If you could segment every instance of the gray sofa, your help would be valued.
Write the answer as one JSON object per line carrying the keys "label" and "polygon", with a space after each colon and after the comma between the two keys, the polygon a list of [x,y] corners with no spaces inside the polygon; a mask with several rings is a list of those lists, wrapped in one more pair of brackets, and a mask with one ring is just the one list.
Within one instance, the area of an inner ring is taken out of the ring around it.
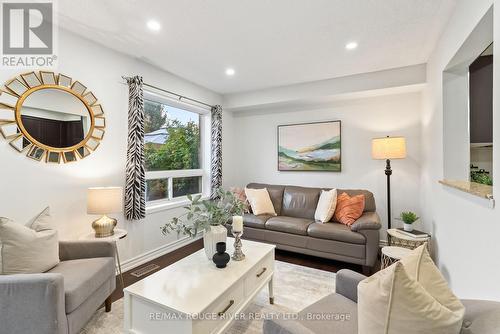
{"label": "gray sofa", "polygon": [[[263,334],[270,334],[357,334],[357,284],[366,277],[358,273],[345,269],[338,271],[336,278],[336,293],[329,295],[300,311],[296,320],[287,320],[275,318],[271,319],[266,319],[263,324]],[[462,334],[495,334],[500,333],[498,318],[500,315],[500,302],[476,300],[461,300],[466,308],[466,312],[463,324]],[[331,319],[319,319],[323,315],[332,315]]]}
{"label": "gray sofa", "polygon": [[59,242],[59,254],[61,262],[55,267],[45,273],[35,274],[0,275],[0,333],[45,334],[75,334],[79,332],[99,307],[104,303],[108,313],[111,309],[111,302],[110,295],[115,289],[115,249],[112,242],[100,241],[84,241],[80,242]]}
{"label": "gray sofa", "polygon": [[361,194],[365,195],[365,208],[362,216],[350,227],[340,223],[332,222],[323,224],[315,222],[314,215],[322,188],[312,188],[292,186],[249,183],[246,188],[258,189],[267,188],[275,209],[277,216],[244,214],[244,238],[275,244],[280,249],[362,265],[366,273],[376,263],[379,247],[379,229],[381,228],[380,219],[377,213],[373,194],[366,190],[338,189],[338,194],[345,192],[351,196]]}

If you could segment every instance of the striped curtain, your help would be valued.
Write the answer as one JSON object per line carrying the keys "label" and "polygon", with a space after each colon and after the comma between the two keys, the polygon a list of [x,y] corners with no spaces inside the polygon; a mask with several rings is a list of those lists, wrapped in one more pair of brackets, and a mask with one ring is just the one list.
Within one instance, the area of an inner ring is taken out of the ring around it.
{"label": "striped curtain", "polygon": [[211,199],[216,199],[216,190],[222,186],[222,106],[216,104],[211,110]]}
{"label": "striped curtain", "polygon": [[143,78],[140,76],[135,76],[130,78],[126,78],[129,88],[128,132],[127,162],[126,167],[125,207],[125,215],[128,220],[137,220],[145,218],[146,214],[145,209],[145,177],[144,154],[144,111],[143,88]]}

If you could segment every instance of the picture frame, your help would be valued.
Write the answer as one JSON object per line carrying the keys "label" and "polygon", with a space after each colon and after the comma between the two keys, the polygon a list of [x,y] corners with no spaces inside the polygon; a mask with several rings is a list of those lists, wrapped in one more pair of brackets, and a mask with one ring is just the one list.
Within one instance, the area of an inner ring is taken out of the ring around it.
{"label": "picture frame", "polygon": [[323,121],[304,123],[277,125],[277,165],[278,171],[306,171],[329,172],[342,172],[341,137],[341,120],[332,120],[330,121]]}

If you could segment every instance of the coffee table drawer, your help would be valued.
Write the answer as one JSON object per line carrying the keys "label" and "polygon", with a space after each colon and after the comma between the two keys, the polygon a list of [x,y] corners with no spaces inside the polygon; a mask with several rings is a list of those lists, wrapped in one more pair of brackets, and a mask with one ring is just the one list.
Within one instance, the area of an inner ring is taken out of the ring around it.
{"label": "coffee table drawer", "polygon": [[226,323],[231,321],[234,317],[235,313],[244,300],[244,288],[243,284],[237,284],[237,285],[222,295],[200,315],[202,318],[194,322],[193,325],[194,333],[206,334],[216,332]]}
{"label": "coffee table drawer", "polygon": [[274,268],[274,257],[270,255],[265,258],[259,263],[250,271],[245,279],[245,296],[249,296],[254,293],[259,286],[264,282],[273,274]]}

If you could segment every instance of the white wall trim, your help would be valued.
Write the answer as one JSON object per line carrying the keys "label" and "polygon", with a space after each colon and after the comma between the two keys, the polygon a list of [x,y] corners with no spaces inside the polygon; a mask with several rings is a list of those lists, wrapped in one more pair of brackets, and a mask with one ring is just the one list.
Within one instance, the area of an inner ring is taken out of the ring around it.
{"label": "white wall trim", "polygon": [[144,264],[161,256],[176,250],[193,242],[199,240],[202,236],[200,233],[196,238],[184,237],[173,242],[164,245],[135,257],[122,262],[121,262],[122,272],[128,271]]}

